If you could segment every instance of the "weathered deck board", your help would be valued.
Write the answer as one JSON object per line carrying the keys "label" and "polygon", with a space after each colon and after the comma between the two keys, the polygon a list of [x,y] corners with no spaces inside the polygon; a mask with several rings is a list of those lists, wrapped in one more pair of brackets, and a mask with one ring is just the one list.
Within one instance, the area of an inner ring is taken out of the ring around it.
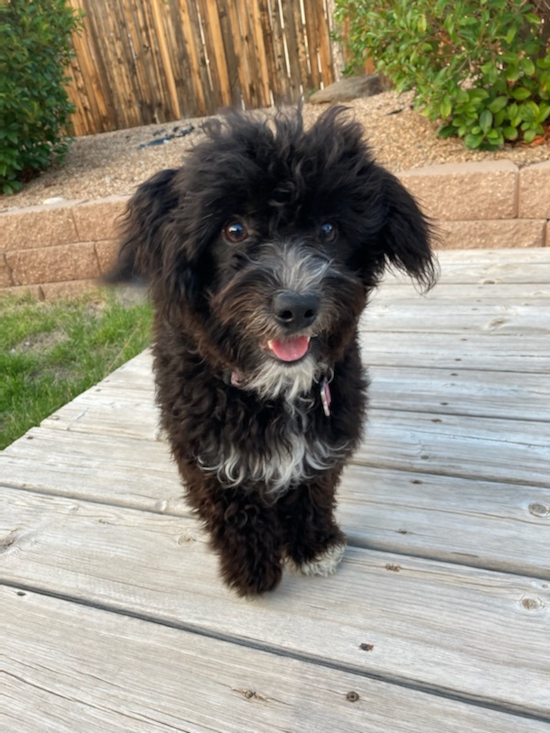
{"label": "weathered deck board", "polygon": [[[5,554],[3,581],[14,585],[61,595],[117,611],[136,614],[285,653],[334,664],[340,668],[406,684],[438,690],[454,690],[456,694],[522,712],[531,711],[550,720],[550,688],[547,684],[548,657],[544,642],[550,611],[550,584],[538,579],[499,573],[350,547],[337,576],[329,579],[304,579],[287,574],[276,594],[251,602],[237,599],[220,587],[216,564],[193,520],[77,501],[5,490],[8,506],[2,513],[17,529]],[[373,654],[362,653],[360,643],[374,644]]]}
{"label": "weathered deck board", "polygon": [[495,267],[501,266],[514,267],[528,263],[535,263],[548,264],[548,251],[544,248],[524,248],[496,249],[480,249],[482,248],[465,251],[460,249],[448,250],[439,253],[439,258],[442,264],[443,271],[447,271],[454,264],[462,264],[467,263],[471,265],[491,264]]}
{"label": "weathered deck board", "polygon": [[[523,733],[538,733],[547,730],[547,724],[431,695],[361,676],[249,648],[240,648],[237,660],[233,644],[144,621],[29,593],[22,596],[10,587],[0,590],[0,612],[6,621],[7,645],[3,650],[12,663],[11,674],[5,682],[6,705],[0,715],[6,722],[6,731],[31,730],[88,733],[126,733],[130,730],[165,731],[218,731],[222,720],[224,733],[276,733],[288,731],[355,733],[369,733],[439,731],[443,720],[446,733],[487,733],[498,729],[499,733],[517,733],[519,724]],[[57,722],[53,727],[44,722],[45,707]],[[63,674],[51,669],[54,655]],[[182,671],[186,684],[182,694]],[[89,650],[84,658],[80,650]]]}
{"label": "weathered deck board", "polygon": [[[350,543],[362,547],[443,560],[479,567],[550,578],[550,540],[544,541],[539,529],[549,526],[550,488],[433,475],[353,464],[348,468],[339,493],[339,514]],[[56,431],[39,430],[31,433],[34,438],[30,450],[15,450],[2,459],[2,473],[5,484],[42,492],[178,516],[190,516],[184,501],[177,471],[169,460],[166,445],[159,443],[144,444],[126,438],[117,440],[116,446],[110,438],[88,435],[84,447],[80,437],[71,433],[64,439],[60,450]]]}
{"label": "weathered deck board", "polygon": [[[365,363],[370,366],[394,366],[400,364],[410,367],[423,367],[455,370],[459,367],[465,370],[528,373],[541,373],[544,379],[548,379],[550,374],[550,340],[542,335],[513,335],[501,334],[489,336],[485,334],[471,333],[465,336],[463,332],[434,333],[419,332],[396,333],[374,332],[363,332],[361,340]],[[541,312],[541,320],[546,315]]]}
{"label": "weathered deck board", "polygon": [[352,460],[360,464],[447,475],[541,486],[549,486],[549,445],[546,424],[538,422],[462,416],[404,412],[399,413],[372,409],[366,438]]}
{"label": "weathered deck board", "polygon": [[[482,370],[478,371],[454,367],[446,370],[419,366],[414,368],[401,364],[394,366],[370,366],[369,373],[372,381],[369,393],[370,403],[374,408],[492,417],[545,421],[550,419],[550,378],[536,374],[523,374],[520,381],[516,372]],[[154,390],[151,378],[152,361],[149,352],[143,352],[111,375],[98,386],[92,389],[89,395],[100,394],[106,399],[130,398],[141,404],[145,402],[152,406]],[[445,395],[445,405],[441,405],[441,394]],[[544,318],[538,320],[544,323]]]}
{"label": "weathered deck board", "polygon": [[[373,300],[361,327],[365,362],[372,367],[371,409],[365,443],[346,472],[339,493],[339,516],[350,545],[338,574],[331,579],[307,579],[286,574],[278,592],[254,601],[242,601],[223,588],[202,531],[182,500],[179,479],[166,445],[158,440],[149,353],[140,355],[4,451],[0,458],[0,568],[1,646],[7,660],[6,703],[0,709],[7,730],[93,732],[126,731],[286,731],[290,733],[477,731],[484,733],[547,730],[550,722],[550,377],[550,249],[441,253],[441,283],[424,297],[400,277],[390,278]],[[350,690],[360,695],[355,703],[345,697]]]}
{"label": "weathered deck board", "polygon": [[[442,413],[417,413],[375,409],[370,410],[366,441],[352,459],[361,464],[382,466],[418,471],[432,471],[441,474],[532,484],[542,486],[548,485],[548,438],[543,423],[517,420],[512,422],[499,418],[473,417],[466,415],[446,415],[444,409]],[[63,408],[56,415],[44,421],[43,426],[47,428],[104,435],[120,435],[148,441],[156,440],[158,434],[156,410],[151,402],[122,396],[118,399],[102,394],[87,393]],[[507,454],[510,462],[503,465],[502,460],[503,449]]]}
{"label": "weathered deck board", "polygon": [[20,440],[5,451],[0,460],[2,481],[8,485],[75,498],[88,498],[94,501],[175,514],[189,514],[188,509],[181,498],[182,490],[180,479],[175,467],[171,462],[167,445],[158,441],[144,441],[120,436],[114,441],[112,435],[86,434],[85,440],[80,433],[67,432],[61,441],[59,431],[42,428],[30,430],[26,439],[32,441],[28,446]]}
{"label": "weathered deck board", "polygon": [[339,516],[352,544],[384,551],[448,561],[466,565],[550,579],[550,489],[486,481],[436,476],[428,473],[411,474],[407,472],[352,465],[348,467],[340,494]]}
{"label": "weathered deck board", "polygon": [[[438,285],[427,293],[421,291],[410,283],[396,279],[384,281],[383,286],[372,295],[371,303],[375,308],[377,303],[384,304],[391,302],[398,305],[404,301],[414,303],[418,306],[436,301],[447,306],[454,302],[460,307],[470,305],[474,307],[481,304],[489,308],[497,306],[504,308],[516,305],[527,305],[534,301],[539,301],[543,307],[545,302],[550,296],[550,282],[542,283],[508,283],[504,284],[496,283],[447,283],[442,288]],[[368,309],[363,319],[368,323],[370,316]]]}
{"label": "weathered deck board", "polygon": [[[88,392],[64,406],[59,411],[42,422],[42,427],[70,431],[86,433],[96,433],[102,435],[123,435],[148,441],[156,440],[159,432],[157,411],[153,401],[152,395],[139,395],[137,399],[132,395],[128,395],[124,393],[114,397],[103,392],[93,393]],[[124,420],[120,419],[120,415],[124,415]]]}
{"label": "weathered deck board", "polygon": [[[440,253],[439,258],[444,265],[441,269],[441,275],[439,279],[439,285],[452,283],[459,284],[479,284],[496,285],[509,283],[548,284],[550,280],[550,264],[547,260],[522,262],[510,261],[506,256],[502,257],[497,256],[491,260],[487,259],[475,261],[465,255],[458,259],[446,258],[446,253]],[[387,282],[408,282],[408,278],[400,273],[386,277]],[[540,257],[544,258],[544,254]]]}
{"label": "weathered deck board", "polygon": [[402,410],[439,414],[541,421],[550,422],[550,378],[539,374],[522,374],[519,380],[517,373],[450,369],[410,368],[401,365],[391,367],[377,366],[371,368],[370,405],[387,410]]}
{"label": "weathered deck board", "polygon": [[537,299],[527,305],[520,303],[512,303],[504,305],[484,302],[480,303],[462,303],[454,301],[438,301],[437,307],[433,309],[433,302],[414,297],[396,302],[388,295],[386,300],[373,300],[372,306],[362,320],[363,331],[378,332],[397,332],[404,333],[417,331],[454,333],[459,332],[483,333],[489,331],[498,334],[531,334],[535,332],[546,333],[548,326],[544,319],[541,319],[541,310],[548,305],[547,300]]}

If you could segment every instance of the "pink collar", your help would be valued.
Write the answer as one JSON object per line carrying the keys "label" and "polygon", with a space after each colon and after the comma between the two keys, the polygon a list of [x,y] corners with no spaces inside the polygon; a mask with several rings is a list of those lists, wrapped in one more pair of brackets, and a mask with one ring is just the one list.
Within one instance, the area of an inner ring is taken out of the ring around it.
{"label": "pink collar", "polygon": [[[326,417],[330,417],[331,413],[331,404],[332,400],[330,386],[329,387],[330,381],[328,377],[324,376],[319,383],[321,402],[324,413]],[[233,387],[242,388],[245,381],[244,375],[239,370],[233,370],[230,375],[230,383]]]}

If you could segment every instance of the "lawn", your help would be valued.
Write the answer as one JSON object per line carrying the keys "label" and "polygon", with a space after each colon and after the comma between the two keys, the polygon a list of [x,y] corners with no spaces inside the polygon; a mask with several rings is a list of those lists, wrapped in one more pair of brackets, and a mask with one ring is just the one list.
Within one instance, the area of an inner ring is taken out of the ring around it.
{"label": "lawn", "polygon": [[8,296],[0,297],[0,449],[5,447],[58,408],[97,382],[146,347],[150,341],[151,307],[142,301],[129,305],[123,303],[122,299],[111,293],[99,292],[76,299],[40,302],[30,298],[18,299]]}

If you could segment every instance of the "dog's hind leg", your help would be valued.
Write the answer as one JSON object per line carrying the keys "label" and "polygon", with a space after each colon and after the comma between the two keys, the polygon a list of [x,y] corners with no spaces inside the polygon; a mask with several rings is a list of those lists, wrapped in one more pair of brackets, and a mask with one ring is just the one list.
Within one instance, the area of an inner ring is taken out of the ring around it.
{"label": "dog's hind leg", "polygon": [[291,568],[307,575],[318,575],[326,577],[335,573],[344,553],[346,544],[345,537],[334,519],[334,483],[332,477],[326,476],[319,483],[301,486],[285,495],[277,504],[280,522],[284,530],[285,546],[285,554]]}

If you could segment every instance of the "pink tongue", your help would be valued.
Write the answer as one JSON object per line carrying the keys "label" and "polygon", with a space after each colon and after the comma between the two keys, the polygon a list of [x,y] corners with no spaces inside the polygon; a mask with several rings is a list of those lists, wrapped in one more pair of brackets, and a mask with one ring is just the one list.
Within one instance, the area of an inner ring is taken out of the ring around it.
{"label": "pink tongue", "polygon": [[309,337],[305,336],[300,336],[282,340],[272,340],[269,345],[276,357],[282,361],[289,362],[295,361],[302,358],[307,353],[309,346]]}

